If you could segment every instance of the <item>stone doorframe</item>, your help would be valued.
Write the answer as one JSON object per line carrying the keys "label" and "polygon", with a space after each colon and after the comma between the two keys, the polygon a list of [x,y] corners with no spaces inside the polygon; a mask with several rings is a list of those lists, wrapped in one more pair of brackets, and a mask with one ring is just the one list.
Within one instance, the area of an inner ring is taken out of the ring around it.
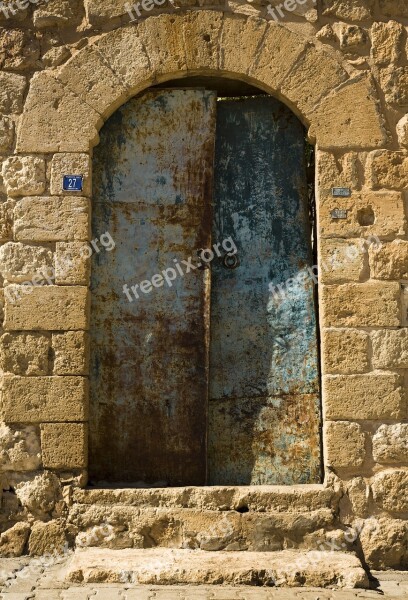
{"label": "stone doorframe", "polygon": [[[26,244],[54,243],[55,285],[37,286],[13,303],[5,296],[5,332],[50,332],[54,357],[52,375],[32,377],[4,375],[3,416],[5,423],[41,425],[42,466],[60,472],[80,472],[87,467],[88,373],[87,329],[89,322],[89,261],[81,253],[82,244],[90,239],[91,160],[93,147],[98,143],[98,132],[107,118],[124,102],[153,85],[181,77],[200,75],[234,78],[254,85],[286,103],[304,123],[317,147],[317,193],[320,269],[320,324],[322,337],[323,407],[325,423],[325,467],[334,467],[341,476],[372,474],[372,459],[367,441],[371,431],[383,423],[395,423],[405,418],[401,374],[385,362],[370,363],[369,338],[373,327],[379,336],[385,327],[389,332],[401,326],[401,291],[399,281],[380,281],[368,271],[368,251],[351,252],[343,269],[326,268],[335,249],[357,248],[360,238],[375,234],[388,240],[405,234],[405,215],[400,191],[372,191],[382,187],[363,178],[360,159],[368,156],[374,173],[378,150],[390,147],[379,100],[370,77],[364,72],[351,76],[350,65],[331,49],[311,42],[280,24],[242,15],[203,10],[174,15],[164,14],[106,33],[82,49],[63,67],[34,74],[19,125],[16,153],[35,175],[46,164],[48,176],[44,186],[39,179],[29,196],[18,199],[14,208],[14,241]],[[62,174],[85,174],[83,192],[62,195],[61,186]],[[331,187],[343,186],[352,188],[352,198],[332,198]],[[333,208],[346,208],[348,217],[339,221],[331,218]],[[67,255],[74,261],[68,270],[62,267]]]}

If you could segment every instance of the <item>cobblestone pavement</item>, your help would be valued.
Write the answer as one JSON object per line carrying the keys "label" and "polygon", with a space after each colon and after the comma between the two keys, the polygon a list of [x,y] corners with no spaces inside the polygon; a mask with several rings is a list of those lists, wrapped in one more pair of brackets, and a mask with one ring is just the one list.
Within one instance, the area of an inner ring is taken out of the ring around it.
{"label": "cobblestone pavement", "polygon": [[64,563],[54,564],[50,567],[39,564],[39,561],[27,559],[0,559],[0,600],[167,600],[330,600],[377,599],[395,600],[408,597],[408,572],[386,571],[372,574],[378,579],[376,590],[335,590],[315,588],[262,588],[243,586],[236,587],[226,586],[139,586],[128,584],[91,584],[83,586],[65,584],[61,575]]}

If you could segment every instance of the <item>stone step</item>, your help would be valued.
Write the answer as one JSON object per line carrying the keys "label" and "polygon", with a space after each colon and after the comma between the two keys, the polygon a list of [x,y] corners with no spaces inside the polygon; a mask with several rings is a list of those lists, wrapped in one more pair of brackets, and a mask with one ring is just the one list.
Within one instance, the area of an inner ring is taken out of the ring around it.
{"label": "stone step", "polygon": [[114,550],[97,548],[77,549],[65,568],[64,576],[66,581],[74,583],[128,583],[162,585],[193,584],[223,584],[261,586],[283,586],[294,587],[301,586],[355,588],[368,588],[368,578],[358,558],[351,553],[312,551],[312,552],[288,550],[277,552],[206,552],[198,550],[150,549],[132,549]]}

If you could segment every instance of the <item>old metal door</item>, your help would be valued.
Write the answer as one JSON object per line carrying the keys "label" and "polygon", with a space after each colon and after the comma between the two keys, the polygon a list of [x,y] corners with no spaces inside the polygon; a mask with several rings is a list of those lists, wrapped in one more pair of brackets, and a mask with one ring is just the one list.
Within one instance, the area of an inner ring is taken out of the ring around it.
{"label": "old metal door", "polygon": [[93,480],[159,482],[165,485],[204,484],[206,479],[206,434],[208,395],[208,343],[209,271],[197,269],[185,276],[145,293],[136,288],[139,297],[130,301],[123,291],[125,283],[130,288],[175,265],[175,260],[182,261],[196,255],[197,249],[209,247],[211,234],[210,201],[212,178],[216,99],[214,93],[201,90],[160,90],[130,101],[115,113],[103,128],[94,159],[93,235],[110,232],[116,244],[115,252],[94,253],[92,269],[90,463],[90,475]]}
{"label": "old metal door", "polygon": [[[319,386],[315,310],[312,279],[306,274],[312,260],[306,183],[304,133],[301,122],[281,103],[267,96],[218,102],[215,175],[213,243],[232,236],[238,248],[238,254],[230,259],[215,261],[212,267],[209,430],[209,480],[211,484],[282,484],[311,483],[320,481]],[[297,285],[283,289],[283,293],[275,294],[274,288],[301,274]]]}

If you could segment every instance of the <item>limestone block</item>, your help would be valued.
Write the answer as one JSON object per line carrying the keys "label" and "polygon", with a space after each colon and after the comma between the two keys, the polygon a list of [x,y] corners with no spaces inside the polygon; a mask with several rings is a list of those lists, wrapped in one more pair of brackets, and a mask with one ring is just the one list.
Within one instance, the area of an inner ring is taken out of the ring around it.
{"label": "limestone block", "polygon": [[32,378],[5,375],[4,380],[3,400],[1,412],[3,420],[7,423],[28,423],[84,421],[88,418],[87,395],[88,391],[87,380],[82,377],[67,376],[63,377],[48,377],[44,376]]}
{"label": "limestone block", "polygon": [[408,424],[404,423],[400,423],[392,425],[381,425],[373,437],[373,454],[375,462],[386,464],[395,464],[408,463]]}
{"label": "limestone block", "polygon": [[55,269],[56,283],[60,285],[88,285],[90,274],[90,267],[91,263],[89,253],[89,246],[83,242],[58,242],[56,245],[55,260]]}
{"label": "limestone block", "polygon": [[43,464],[45,468],[58,469],[78,469],[87,467],[88,451],[88,434],[87,425],[82,423],[50,423],[41,425],[41,444]]}
{"label": "limestone block", "polygon": [[323,286],[321,296],[323,315],[322,323],[327,327],[388,327],[399,326],[401,321],[400,308],[401,301],[400,297],[401,293],[399,284],[395,282],[377,282],[371,281],[366,283]]}
{"label": "limestone block", "polygon": [[398,62],[401,56],[402,50],[402,42],[404,30],[403,26],[399,23],[395,21],[389,21],[385,23],[379,22],[375,22],[371,29],[371,36],[372,42],[371,57],[378,66],[384,66]]}
{"label": "limestone block", "polygon": [[[153,75],[145,48],[141,39],[138,34],[138,28],[134,27],[120,28],[107,34],[99,39],[95,44],[99,51],[116,74],[133,93],[136,93],[153,80]],[[159,39],[163,42],[165,36],[160,26],[159,33],[163,36]],[[155,41],[151,38],[150,46],[154,45]],[[157,48],[157,52],[163,52],[163,48]],[[170,41],[175,37],[175,33],[173,32]],[[169,36],[172,30],[168,28]]]}
{"label": "limestone block", "polygon": [[369,370],[368,347],[369,337],[367,333],[361,331],[350,329],[324,329],[322,334],[323,370],[325,373],[336,374],[354,374],[367,372]]}
{"label": "limestone block", "polygon": [[180,15],[166,14],[151,17],[139,23],[137,27],[137,33],[145,49],[149,59],[153,73],[159,74],[178,73],[185,72],[187,68],[186,61],[184,39],[182,32],[184,19]]}
{"label": "limestone block", "polygon": [[397,127],[397,132],[399,144],[405,148],[407,148],[408,146],[408,114],[407,114],[398,122]]}
{"label": "limestone block", "polygon": [[57,77],[66,87],[80,97],[83,101],[91,106],[100,114],[107,117],[127,99],[128,93],[121,81],[104,61],[102,56],[96,47],[91,46],[86,48],[75,55],[59,70]]}
{"label": "limestone block", "polygon": [[43,159],[36,157],[25,156],[21,157],[11,157],[5,160],[2,165],[2,169],[1,173],[7,194],[12,197],[19,196],[40,194],[44,191],[46,183],[45,180],[45,163]]}
{"label": "limestone block", "polygon": [[365,457],[365,435],[359,424],[345,421],[332,422],[326,421],[324,429],[327,464],[333,468],[358,467],[363,464]]}
{"label": "limestone block", "polygon": [[89,337],[86,332],[76,331],[60,333],[52,335],[52,343],[54,354],[54,374],[59,375],[87,375],[89,370]]}
{"label": "limestone block", "polygon": [[183,34],[185,42],[186,62],[187,68],[192,70],[202,68],[217,69],[219,62],[219,40],[221,28],[223,20],[223,14],[218,11],[198,11],[188,13],[188,17],[184,19],[183,26]]}
{"label": "limestone block", "polygon": [[31,556],[58,555],[62,555],[68,546],[65,530],[64,523],[57,520],[53,520],[45,523],[39,522],[35,522],[32,529],[29,541],[29,553]]}
{"label": "limestone block", "polygon": [[30,29],[20,29],[7,26],[4,28],[0,28],[0,70],[17,70],[22,71],[35,68],[40,54],[40,46],[39,41]]}
{"label": "limestone block", "polygon": [[405,0],[379,0],[379,6],[380,10],[385,16],[399,18],[404,17],[408,17],[408,7]]}
{"label": "limestone block", "polygon": [[47,331],[82,330],[87,329],[89,317],[89,295],[86,287],[74,286],[63,287],[50,285],[44,286],[19,286],[14,284],[6,287],[5,292],[5,316],[4,329],[9,330]]}
{"label": "limestone block", "polygon": [[336,33],[340,43],[340,48],[344,51],[347,56],[351,56],[360,54],[363,55],[367,53],[368,49],[368,39],[366,31],[363,28],[356,25],[350,25],[342,23],[337,23],[332,27]]}
{"label": "limestone block", "polygon": [[13,144],[14,138],[14,122],[7,117],[0,117],[0,153],[8,153],[11,149]]}
{"label": "limestone block", "polygon": [[[281,26],[274,23],[269,23],[256,64],[250,68],[249,74],[263,82],[273,90],[278,90],[287,75],[301,55],[306,45],[305,40],[289,30]],[[296,104],[298,98],[289,98]]]}
{"label": "limestone block", "polygon": [[374,369],[393,369],[408,368],[408,330],[405,328],[397,330],[380,330],[371,332],[372,352],[372,361]]}
{"label": "limestone block", "polygon": [[98,131],[103,123],[101,116],[89,105],[66,88],[46,71],[35,73],[32,79],[23,114],[19,123],[17,139],[17,152],[27,153],[56,152],[86,152],[99,141]]}
{"label": "limestone block", "polygon": [[28,523],[18,522],[4,532],[0,536],[0,557],[7,558],[20,557],[24,552],[25,548],[30,532],[30,526]]}
{"label": "limestone block", "polygon": [[8,242],[0,247],[0,272],[3,278],[9,282],[18,283],[28,281],[38,274],[44,273],[52,276],[52,266],[53,254],[51,250],[45,247],[29,245],[18,242]]}
{"label": "limestone block", "polygon": [[[108,22],[115,17],[117,17],[127,14],[124,7],[128,2],[128,0],[85,0],[86,14],[89,21],[92,25],[99,25],[104,22]],[[128,3],[132,5],[133,1]]]}
{"label": "limestone block", "polygon": [[324,15],[337,17],[341,19],[353,21],[361,21],[368,19],[372,16],[375,2],[375,0],[323,0],[322,6]]}
{"label": "limestone block", "polygon": [[[354,194],[349,198],[333,198],[330,194],[322,197],[319,212],[319,229],[322,237],[360,237],[369,238],[373,236],[383,237],[388,236],[405,235],[407,228],[403,195],[399,192],[367,192],[360,194]],[[338,207],[347,210],[347,219],[333,219],[331,212]]]}
{"label": "limestone block", "polygon": [[81,23],[84,13],[83,2],[80,0],[49,0],[44,4],[38,4],[38,8],[34,9],[33,18],[34,26],[39,29],[49,27],[58,27],[78,25]]}
{"label": "limestone block", "polygon": [[401,152],[393,152],[385,150],[371,152],[367,161],[366,176],[373,189],[386,188],[395,189],[399,189],[408,187],[408,158]]}
{"label": "limestone block", "polygon": [[355,190],[359,187],[359,175],[358,154],[353,152],[346,153],[339,157],[331,153],[319,150],[316,151],[316,163],[317,179],[319,190],[321,194],[331,193],[332,187],[348,187]]}
{"label": "limestone block", "polygon": [[[234,73],[247,73],[255,63],[257,49],[260,45],[267,26],[267,24],[261,19],[250,17],[243,19],[241,15],[234,14],[224,19],[220,42],[220,69]],[[240,46],[242,53],[238,53],[236,49],[237,40],[239,40]]]}
{"label": "limestone block", "polygon": [[1,343],[0,350],[0,362],[2,371],[16,375],[36,376],[48,374],[48,366],[50,346],[50,339],[43,334],[31,333],[5,333],[0,339]]}
{"label": "limestone block", "polygon": [[368,274],[367,264],[367,249],[362,245],[361,240],[321,239],[320,244],[320,281],[323,283],[331,283],[345,281],[362,281],[367,278]]}
{"label": "limestone block", "polygon": [[81,153],[58,153],[53,156],[51,163],[51,174],[50,191],[53,196],[63,195],[63,179],[64,175],[83,175],[83,190],[75,195],[90,197],[92,191],[91,170],[91,159],[89,154]]}
{"label": "limestone block", "polygon": [[[373,84],[368,78],[360,77],[345,84],[333,94],[325,97],[315,109],[311,117],[311,125],[309,134],[312,138],[316,138],[318,144],[321,149],[330,149],[341,148],[345,150],[351,148],[369,149],[383,147],[388,141],[383,119]],[[354,109],[358,106],[359,110]]]}
{"label": "limestone block", "polygon": [[13,217],[15,205],[15,201],[10,199],[4,202],[0,202],[0,242],[7,242],[13,238]]}
{"label": "limestone block", "polygon": [[366,519],[360,535],[360,540],[365,560],[370,568],[381,570],[389,568],[398,569],[405,568],[408,564],[408,523],[404,520],[393,519],[385,517]]}
{"label": "limestone block", "polygon": [[59,478],[49,471],[44,471],[39,474],[19,482],[15,487],[16,494],[23,507],[27,509],[32,515],[42,518],[46,515],[52,512],[57,501],[61,499],[61,488]]}
{"label": "limestone block", "polygon": [[371,246],[369,250],[371,277],[378,279],[393,280],[408,279],[408,241],[398,239],[391,242],[375,246]]}
{"label": "limestone block", "polygon": [[355,477],[348,482],[347,487],[347,494],[351,504],[353,512],[356,516],[361,517],[366,517],[369,513],[369,507],[370,489],[363,477]]}
{"label": "limestone block", "polygon": [[387,511],[394,513],[404,513],[408,512],[408,470],[400,469],[390,469],[377,473],[374,477],[371,484],[374,500],[379,507]]}
{"label": "limestone block", "polygon": [[405,418],[406,412],[406,399],[400,375],[393,373],[374,373],[359,375],[328,375],[323,378],[323,384],[326,412],[326,418],[330,420],[397,419]]}
{"label": "limestone block", "polygon": [[404,109],[408,107],[408,67],[397,67],[393,66],[385,70],[384,68],[380,70],[380,84],[385,94],[385,99],[388,104],[393,104]]}
{"label": "limestone block", "polygon": [[30,242],[87,240],[90,233],[89,216],[90,204],[88,198],[78,197],[34,197],[21,198],[17,203],[14,212],[14,232],[17,240]]}
{"label": "limestone block", "polygon": [[16,74],[0,71],[0,113],[4,114],[15,113],[20,113],[23,108],[24,92],[26,85],[26,81],[25,77]]}
{"label": "limestone block", "polygon": [[324,52],[318,50],[311,46],[307,49],[305,53],[297,62],[287,78],[284,80],[281,91],[285,97],[298,99],[296,103],[299,110],[304,114],[309,114],[321,98],[327,95],[349,77],[340,64],[335,61]]}
{"label": "limestone block", "polygon": [[41,451],[39,435],[36,426],[24,426],[10,427],[6,425],[0,425],[0,462],[2,471],[32,471],[38,469],[41,464]]}

